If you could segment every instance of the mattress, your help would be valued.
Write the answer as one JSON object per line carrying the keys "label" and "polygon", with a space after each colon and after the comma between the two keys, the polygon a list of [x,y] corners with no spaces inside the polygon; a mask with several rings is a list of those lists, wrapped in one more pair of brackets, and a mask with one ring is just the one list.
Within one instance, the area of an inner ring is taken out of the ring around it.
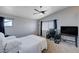
{"label": "mattress", "polygon": [[21,45],[19,51],[21,53],[40,53],[43,49],[47,49],[47,42],[45,38],[38,36],[34,35],[30,35],[25,37],[19,38],[19,42],[20,40],[22,44]]}

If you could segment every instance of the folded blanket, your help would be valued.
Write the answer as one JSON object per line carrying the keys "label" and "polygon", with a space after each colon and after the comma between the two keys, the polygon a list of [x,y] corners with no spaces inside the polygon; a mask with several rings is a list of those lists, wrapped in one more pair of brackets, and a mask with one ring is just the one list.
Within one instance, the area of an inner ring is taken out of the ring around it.
{"label": "folded blanket", "polygon": [[15,53],[19,52],[20,47],[21,43],[22,42],[18,42],[20,41],[16,39],[18,38],[9,40],[6,41],[5,39],[4,44],[4,53]]}
{"label": "folded blanket", "polygon": [[19,52],[19,49],[21,42],[19,41],[20,40],[15,37],[17,36],[13,36],[5,37],[3,33],[0,32],[0,53],[4,53],[2,52],[6,53],[11,52],[15,52],[13,53]]}

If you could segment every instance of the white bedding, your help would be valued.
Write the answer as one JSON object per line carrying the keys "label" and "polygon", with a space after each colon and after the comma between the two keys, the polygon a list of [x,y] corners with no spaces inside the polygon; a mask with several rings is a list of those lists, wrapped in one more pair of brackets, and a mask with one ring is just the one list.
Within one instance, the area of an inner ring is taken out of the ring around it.
{"label": "white bedding", "polygon": [[[6,50],[8,53],[10,52],[10,53],[13,53],[13,52],[15,53],[15,52],[18,52],[19,51],[19,53],[40,53],[43,49],[47,49],[47,42],[45,38],[39,36],[36,36],[36,35],[29,35],[30,36],[22,37],[22,38],[15,38],[15,39],[12,39],[11,40],[9,39],[9,40],[5,40],[6,43],[7,43],[7,46],[6,49],[8,49]],[[8,51],[7,50],[8,50]]]}
{"label": "white bedding", "polygon": [[43,49],[47,49],[47,43],[46,39],[35,35],[31,35],[18,39],[22,42],[21,49],[18,51],[21,53],[40,53]]}

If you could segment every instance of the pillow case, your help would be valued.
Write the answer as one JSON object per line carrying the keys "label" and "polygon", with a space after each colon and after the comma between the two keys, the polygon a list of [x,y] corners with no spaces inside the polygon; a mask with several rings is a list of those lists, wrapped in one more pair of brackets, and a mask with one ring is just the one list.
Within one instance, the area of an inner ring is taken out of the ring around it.
{"label": "pillow case", "polygon": [[4,48],[3,41],[5,38],[3,33],[1,31],[0,33],[0,53],[3,53],[4,49],[3,51]]}
{"label": "pillow case", "polygon": [[0,34],[0,40],[6,39],[5,38],[5,37],[3,33],[1,31]]}

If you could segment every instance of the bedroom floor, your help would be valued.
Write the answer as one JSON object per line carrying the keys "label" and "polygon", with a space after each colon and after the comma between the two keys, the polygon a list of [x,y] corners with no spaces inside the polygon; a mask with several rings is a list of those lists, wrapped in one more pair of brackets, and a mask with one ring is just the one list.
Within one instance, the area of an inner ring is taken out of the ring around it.
{"label": "bedroom floor", "polygon": [[79,53],[79,46],[77,49],[73,43],[64,42],[60,42],[60,44],[53,43],[55,42],[53,40],[49,40],[47,39],[48,44],[48,48],[47,53]]}

